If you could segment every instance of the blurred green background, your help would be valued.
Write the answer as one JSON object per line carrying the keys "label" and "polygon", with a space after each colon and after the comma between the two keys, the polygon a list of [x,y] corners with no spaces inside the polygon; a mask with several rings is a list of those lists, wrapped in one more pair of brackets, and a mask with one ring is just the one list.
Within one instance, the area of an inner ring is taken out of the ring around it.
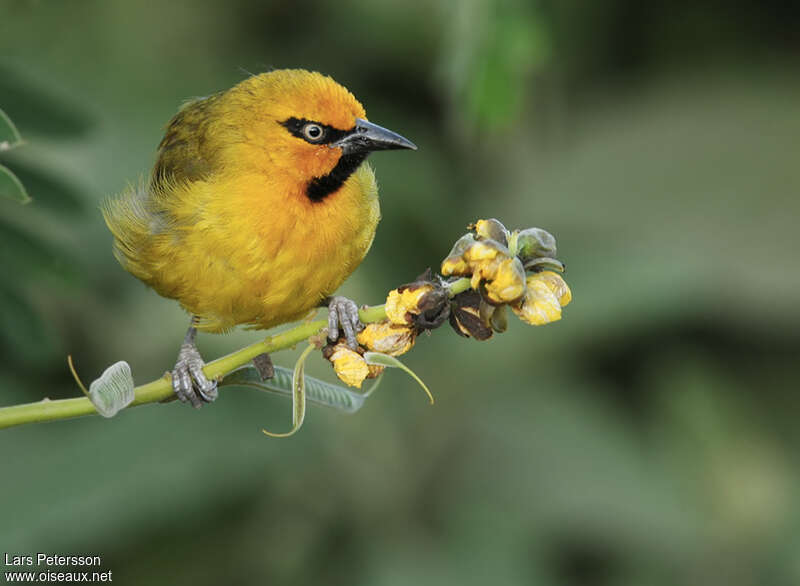
{"label": "blurred green background", "polygon": [[[249,391],[231,391],[199,412],[178,404],[137,408],[109,421],[96,417],[0,431],[0,553],[97,553],[120,584],[322,584],[787,585],[800,583],[800,393],[800,272],[798,266],[800,203],[800,10],[797,3],[775,1],[489,0],[410,2],[398,0],[167,2],[0,0],[0,106],[17,124],[27,143],[0,157],[24,182],[35,201],[26,206],[0,199],[0,405],[77,395],[64,360],[69,352],[86,380],[124,358],[141,384],[171,368],[188,321],[176,303],[158,297],[115,264],[98,203],[148,171],[164,125],[184,99],[230,87],[251,72],[300,66],[328,73],[357,94],[373,120],[413,139],[420,151],[372,156],[381,186],[383,219],[371,254],[342,290],[361,302],[380,303],[386,291],[438,263],[469,222],[494,215],[511,227],[541,226],[556,235],[575,298],[558,324],[532,329],[514,319],[508,332],[484,343],[461,339],[446,327],[421,340],[406,360],[432,387],[438,402],[431,408],[410,380],[392,371],[380,390],[354,417],[312,407],[301,432],[289,440],[267,439],[259,430],[288,428],[290,402]],[[229,336],[200,336],[200,348],[209,359],[255,341],[258,333],[238,332]],[[309,371],[331,381],[331,368],[316,358]],[[297,353],[283,352],[273,359],[290,367]]]}

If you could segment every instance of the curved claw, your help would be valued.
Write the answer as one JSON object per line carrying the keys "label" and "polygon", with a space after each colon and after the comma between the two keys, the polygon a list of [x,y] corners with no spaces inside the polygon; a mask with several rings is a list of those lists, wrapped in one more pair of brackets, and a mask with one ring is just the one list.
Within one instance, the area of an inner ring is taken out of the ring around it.
{"label": "curved claw", "polygon": [[346,340],[349,347],[355,350],[359,346],[356,337],[357,332],[363,330],[364,326],[361,322],[358,313],[358,307],[355,302],[348,298],[340,296],[335,296],[330,299],[328,305],[329,312],[328,319],[328,336],[329,340],[334,341],[339,338],[339,328],[340,325]]}
{"label": "curved claw", "polygon": [[193,342],[185,342],[181,347],[175,367],[172,373],[172,383],[173,389],[179,400],[191,403],[193,407],[200,408],[203,403],[211,403],[218,397],[217,381],[208,379],[202,370],[205,364],[199,352]]}

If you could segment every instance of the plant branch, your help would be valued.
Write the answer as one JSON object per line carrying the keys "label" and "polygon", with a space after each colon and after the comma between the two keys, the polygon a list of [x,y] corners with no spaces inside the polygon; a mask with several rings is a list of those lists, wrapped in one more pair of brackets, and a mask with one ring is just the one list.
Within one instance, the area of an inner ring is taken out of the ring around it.
{"label": "plant branch", "polygon": [[[262,340],[206,364],[203,371],[209,379],[219,379],[263,353],[270,353],[289,348],[317,334],[327,326],[327,320],[315,320],[267,337]],[[57,420],[97,414],[95,407],[87,397],[79,397],[67,399],[55,400],[44,399],[37,402],[0,408],[0,429],[19,425]],[[135,398],[129,406],[135,406],[166,401],[174,396],[170,376],[168,372],[160,378],[139,386],[135,388]],[[386,318],[384,306],[380,305],[359,310],[359,317],[363,323],[379,322]],[[452,296],[469,289],[469,279],[463,278],[448,285]]]}

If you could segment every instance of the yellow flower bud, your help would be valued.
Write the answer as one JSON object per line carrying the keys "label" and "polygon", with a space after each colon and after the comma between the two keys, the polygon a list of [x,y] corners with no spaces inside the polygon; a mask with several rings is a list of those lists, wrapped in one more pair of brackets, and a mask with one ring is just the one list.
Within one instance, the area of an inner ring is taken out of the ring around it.
{"label": "yellow flower bud", "polygon": [[454,275],[461,276],[470,274],[468,265],[464,259],[463,254],[465,250],[474,244],[475,240],[473,234],[469,233],[460,238],[454,245],[447,258],[442,262],[441,269],[441,273],[446,276]]}
{"label": "yellow flower bud", "polygon": [[414,344],[416,335],[414,329],[410,327],[394,324],[388,321],[368,324],[357,336],[357,342],[369,350],[395,356],[403,354],[412,348]]}
{"label": "yellow flower bud", "polygon": [[483,277],[480,269],[472,274],[470,281],[470,285],[472,289],[477,290],[479,289],[479,285]]}
{"label": "yellow flower bud", "polygon": [[562,277],[562,276],[551,271],[544,271],[530,277],[533,278],[537,278],[546,284],[557,298],[560,305],[563,307],[569,304],[572,299],[571,291],[569,287]]}
{"label": "yellow flower bud", "polygon": [[364,358],[357,352],[352,350],[344,343],[339,343],[333,348],[332,352],[328,358],[332,363],[335,371],[339,379],[349,386],[360,388],[364,380],[370,374],[370,370]]}
{"label": "yellow flower bud", "polygon": [[403,287],[391,291],[388,296],[386,301],[385,308],[386,315],[392,323],[405,326],[414,323],[414,315],[419,315],[421,311],[420,304],[424,296],[434,290],[433,285],[422,284],[424,285],[418,285]]}
{"label": "yellow flower bud", "polygon": [[441,275],[448,276],[454,275],[459,276],[469,275],[469,267],[466,261],[462,258],[461,254],[457,256],[450,256],[441,262]]}
{"label": "yellow flower bud", "polygon": [[489,281],[493,280],[496,276],[499,267],[502,262],[508,258],[499,256],[492,259],[472,262],[470,264],[472,274],[471,279],[471,287],[477,291],[482,280]]}
{"label": "yellow flower bud", "polygon": [[465,250],[462,257],[471,265],[481,262],[491,261],[499,256],[497,255],[508,256],[508,252],[499,244],[493,241],[477,241]]}
{"label": "yellow flower bud", "polygon": [[520,303],[512,305],[512,310],[524,321],[532,325],[543,325],[561,319],[561,306],[557,297],[550,285],[537,274],[528,277],[526,292]]}
{"label": "yellow flower bud", "polygon": [[520,298],[524,294],[526,287],[525,272],[521,262],[517,257],[512,258],[507,258],[498,263],[494,271],[494,275],[487,282],[485,288],[487,297],[490,302],[497,304],[514,302]]}
{"label": "yellow flower bud", "polygon": [[493,218],[486,220],[479,220],[475,222],[475,224],[470,226],[475,232],[479,239],[488,239],[493,240],[505,246],[508,244],[508,240],[509,232],[501,222]]}

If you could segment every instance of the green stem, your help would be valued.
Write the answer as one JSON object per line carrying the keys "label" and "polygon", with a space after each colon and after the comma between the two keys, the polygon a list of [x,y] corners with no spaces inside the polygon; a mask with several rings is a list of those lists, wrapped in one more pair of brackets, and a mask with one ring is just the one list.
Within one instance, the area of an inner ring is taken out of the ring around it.
{"label": "green stem", "polygon": [[471,281],[470,278],[464,277],[453,282],[448,285],[449,293],[451,298],[469,289]]}
{"label": "green stem", "polygon": [[[247,363],[262,353],[271,353],[291,347],[319,333],[321,329],[327,326],[327,320],[318,320],[301,324],[291,329],[271,336],[206,364],[203,370],[207,377],[219,379],[233,370]],[[36,423],[98,414],[95,408],[87,397],[56,400],[43,399],[37,402],[0,408],[0,429],[30,423]],[[160,378],[135,388],[135,397],[130,406],[161,402],[174,397],[170,378],[167,374]],[[363,323],[377,322],[386,318],[384,306],[380,305],[359,310],[359,317]],[[469,289],[469,279],[463,278],[450,285],[451,296]]]}

